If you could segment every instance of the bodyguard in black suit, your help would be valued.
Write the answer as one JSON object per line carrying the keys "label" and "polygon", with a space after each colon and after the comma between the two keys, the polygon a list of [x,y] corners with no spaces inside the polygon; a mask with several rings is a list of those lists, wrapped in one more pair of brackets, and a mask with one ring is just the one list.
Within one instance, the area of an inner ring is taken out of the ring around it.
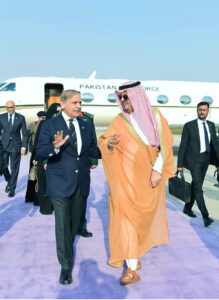
{"label": "bodyguard in black suit", "polygon": [[[1,114],[0,117],[0,123],[1,141],[3,148],[3,172],[6,182],[7,180],[7,185],[5,191],[8,192],[8,197],[13,197],[15,193],[15,190],[19,171],[21,155],[25,155],[28,141],[28,133],[24,116],[21,115],[15,112],[15,103],[12,101],[7,101],[6,105],[7,113]],[[11,173],[10,173],[8,168],[9,162],[10,157],[10,161]],[[22,140],[21,137],[21,130],[22,132]]]}
{"label": "bodyguard in black suit", "polygon": [[190,170],[192,178],[192,184],[191,201],[185,204],[183,212],[191,217],[196,217],[192,210],[193,205],[196,199],[198,207],[201,212],[203,219],[205,227],[209,226],[213,221],[209,216],[209,214],[205,204],[202,187],[209,163],[219,167],[219,143],[216,136],[216,131],[214,123],[206,120],[209,110],[209,104],[206,102],[200,102],[197,107],[198,119],[186,123],[183,129],[182,137],[179,149],[177,169],[180,171],[184,171],[184,167]]}
{"label": "bodyguard in black suit", "polygon": [[[84,237],[92,237],[92,233],[87,230],[86,210],[87,206],[87,200],[83,211],[79,225],[77,234]],[[90,123],[95,141],[95,142],[97,146],[97,140],[95,128],[93,119],[93,115],[83,111],[84,112],[81,112],[79,117],[83,119],[85,121]],[[89,161],[90,169],[94,169],[97,167],[98,163],[98,159],[91,157],[90,156]]]}
{"label": "bodyguard in black suit", "polygon": [[78,230],[79,224],[89,191],[90,183],[90,173],[89,156],[100,158],[100,153],[93,136],[91,125],[87,122],[78,117],[81,110],[81,98],[80,93],[74,90],[67,90],[62,93],[61,98],[62,114],[43,123],[37,145],[36,152],[36,156],[39,160],[43,160],[47,159],[46,180],[46,185],[47,193],[53,204],[55,215],[57,255],[62,268],[59,281],[63,284],[70,284],[72,280],[73,254],[73,243]]}
{"label": "bodyguard in black suit", "polygon": [[2,172],[3,162],[3,148],[0,140],[0,176],[2,176]]}

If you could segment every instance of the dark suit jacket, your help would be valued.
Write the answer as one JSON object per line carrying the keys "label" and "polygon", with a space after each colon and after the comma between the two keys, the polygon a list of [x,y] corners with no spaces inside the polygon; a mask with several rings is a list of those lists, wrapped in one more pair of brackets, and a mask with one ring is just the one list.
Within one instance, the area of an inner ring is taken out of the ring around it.
{"label": "dark suit jacket", "polygon": [[[9,143],[10,136],[13,140],[13,144],[15,148],[16,147],[19,152],[21,147],[23,147],[27,148],[28,138],[28,133],[24,116],[15,112],[14,122],[13,123],[12,131],[10,134],[10,131],[8,119],[8,113],[1,114],[0,117],[0,122],[1,142],[4,150],[6,150]],[[23,138],[21,140],[21,129]]]}
{"label": "dark suit jacket", "polygon": [[[77,117],[81,134],[82,144],[81,154],[78,156],[77,150],[75,146],[65,121],[61,114],[59,116],[43,122],[36,149],[36,158],[40,160],[48,159],[47,163],[46,178],[47,193],[50,197],[59,198],[59,197],[63,198],[71,196],[79,183],[81,194],[88,197],[90,184],[90,173],[89,156],[100,158],[100,152],[97,146],[96,146],[92,131],[91,125],[87,122]],[[70,136],[66,143],[60,148],[60,152],[56,154],[53,146],[54,136],[57,132],[63,130],[63,137],[70,134]]]}
{"label": "dark suit jacket", "polygon": [[[93,115],[86,112],[82,112],[80,116],[78,117],[81,118],[85,121],[89,122],[91,124],[92,130],[96,145],[97,145],[97,140],[95,128],[93,119]],[[91,157],[89,158],[90,162],[90,165],[98,165],[98,159]]]}
{"label": "dark suit jacket", "polygon": [[[197,119],[196,119],[185,124],[183,129],[181,141],[178,154],[178,160],[177,167],[184,167],[190,170],[193,168],[200,152],[200,139],[198,126]],[[211,148],[210,157],[210,164],[214,165],[219,166],[219,143],[217,139],[216,134],[215,124],[211,121],[207,121],[211,137],[211,141],[210,144]]]}
{"label": "dark suit jacket", "polygon": [[1,142],[0,143],[0,177],[2,174],[3,160],[3,148]]}

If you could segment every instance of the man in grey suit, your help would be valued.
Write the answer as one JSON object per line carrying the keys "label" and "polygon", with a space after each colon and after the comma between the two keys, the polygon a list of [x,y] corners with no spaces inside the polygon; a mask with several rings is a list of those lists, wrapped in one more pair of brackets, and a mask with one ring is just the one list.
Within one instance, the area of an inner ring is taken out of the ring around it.
{"label": "man in grey suit", "polygon": [[[3,148],[3,166],[2,171],[7,182],[6,190],[4,191],[8,193],[8,197],[14,197],[15,191],[19,170],[21,155],[25,155],[26,151],[28,139],[28,133],[24,116],[21,115],[15,112],[15,105],[14,101],[10,100],[6,102],[7,113],[1,114],[0,117],[0,125],[1,141]],[[10,157],[10,162],[11,174],[8,168],[9,164],[9,159]],[[22,140],[21,137],[21,130],[22,132]]]}

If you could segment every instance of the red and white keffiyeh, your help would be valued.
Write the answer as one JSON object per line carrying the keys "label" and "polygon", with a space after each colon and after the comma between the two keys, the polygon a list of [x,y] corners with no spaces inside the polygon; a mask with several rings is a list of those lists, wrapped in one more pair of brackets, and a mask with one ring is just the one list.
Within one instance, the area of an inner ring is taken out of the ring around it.
{"label": "red and white keffiyeh", "polygon": [[125,91],[127,94],[133,108],[138,123],[145,135],[149,142],[151,146],[158,147],[159,143],[158,126],[148,98],[143,88],[139,82],[133,81],[128,81],[119,87],[119,90],[115,91],[116,100],[123,114],[130,124],[131,122],[130,116],[128,112],[124,112],[118,95]]}

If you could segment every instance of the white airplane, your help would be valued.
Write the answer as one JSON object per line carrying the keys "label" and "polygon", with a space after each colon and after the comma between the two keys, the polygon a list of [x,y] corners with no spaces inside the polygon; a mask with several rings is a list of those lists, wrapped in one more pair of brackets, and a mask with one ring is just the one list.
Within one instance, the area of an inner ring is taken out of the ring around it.
{"label": "white airplane", "polygon": [[[71,78],[43,77],[16,77],[0,83],[0,112],[5,111],[5,104],[7,100],[13,100],[16,104],[16,111],[24,115],[28,124],[36,119],[36,115],[39,110],[46,110],[51,103],[55,102],[59,102],[61,92],[65,89],[74,89],[80,91],[82,95],[82,110],[90,113],[94,115],[95,125],[99,127],[104,127],[108,126],[114,117],[120,112],[115,100],[114,91],[123,83],[128,79],[95,79],[96,72],[93,72],[89,78],[85,79]],[[152,106],[158,107],[169,123],[170,127],[182,127],[184,123],[196,118],[196,107],[199,102],[204,101],[208,102],[211,108],[208,119],[219,125],[219,83],[175,81],[140,81],[148,96]]]}

